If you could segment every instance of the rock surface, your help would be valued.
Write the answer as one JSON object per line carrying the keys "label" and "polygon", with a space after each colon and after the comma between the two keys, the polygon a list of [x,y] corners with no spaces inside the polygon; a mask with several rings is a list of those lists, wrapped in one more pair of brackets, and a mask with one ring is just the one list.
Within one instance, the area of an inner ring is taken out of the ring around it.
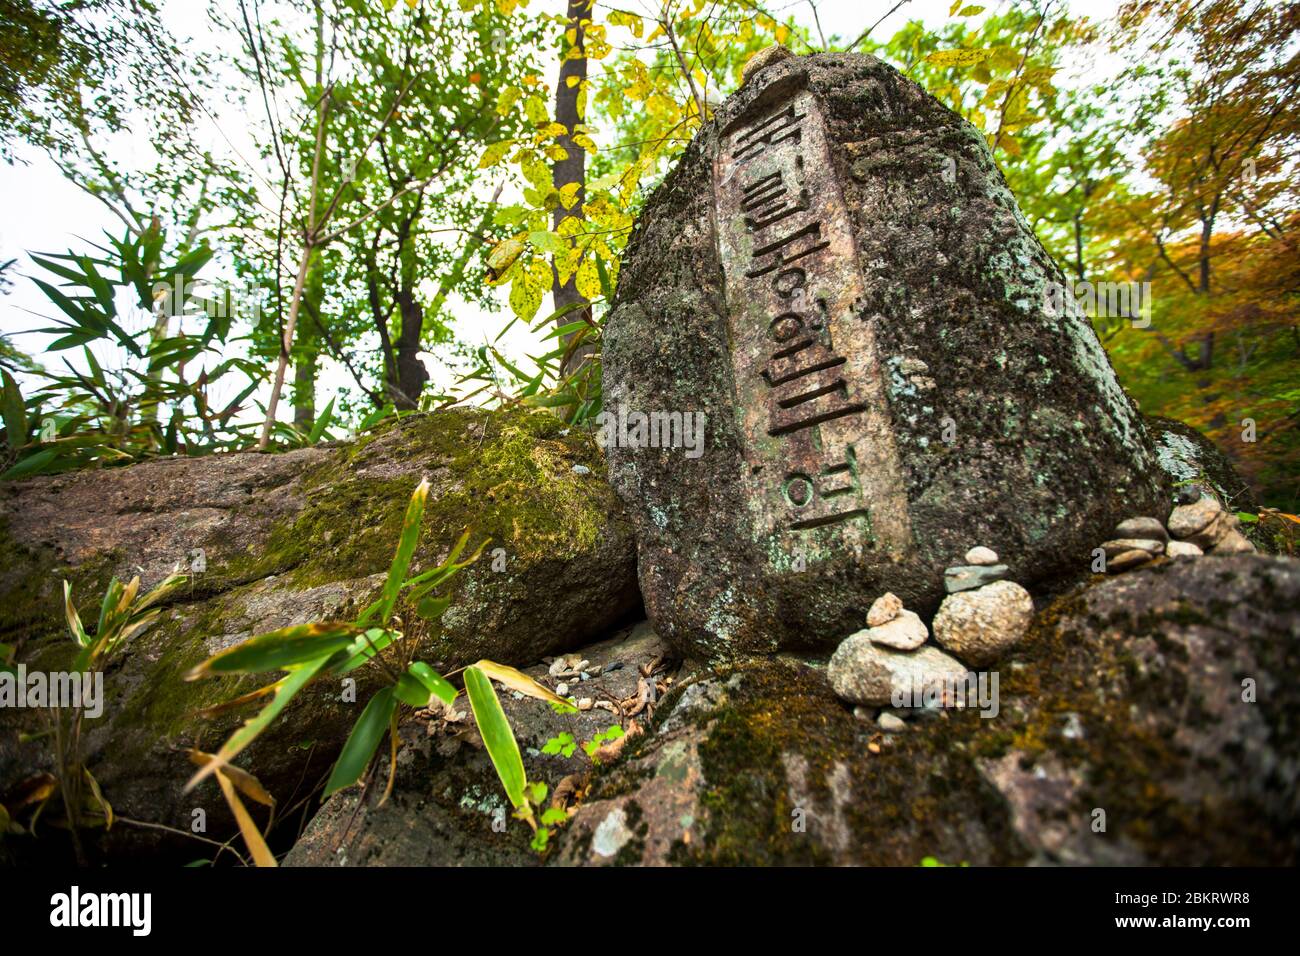
{"label": "rock surface", "polygon": [[1230,460],[1209,438],[1191,426],[1173,419],[1156,416],[1143,416],[1154,443],[1158,465],[1171,481],[1195,495],[1198,488],[1208,491],[1233,510],[1258,511],[1258,504],[1248,483],[1237,473]]}
{"label": "rock surface", "polygon": [[[1155,565],[1066,595],[1038,615],[1030,635],[1016,652],[1017,668],[1003,668],[998,716],[987,719],[971,708],[908,723],[908,733],[882,735],[835,699],[821,671],[782,658],[691,682],[661,708],[650,732],[598,778],[560,843],[555,863],[874,864],[913,866],[929,855],[947,864],[1296,865],[1300,857],[1300,690],[1293,678],[1300,665],[1300,561],[1250,555]],[[614,858],[596,853],[594,835],[617,810],[631,834]],[[1097,809],[1105,810],[1105,832],[1092,829]],[[1255,696],[1242,699],[1247,679]]]}
{"label": "rock surface", "polygon": [[[410,418],[371,438],[279,454],[240,454],[151,462],[126,468],[31,479],[0,487],[0,531],[8,556],[0,573],[0,641],[18,644],[18,659],[45,670],[66,667],[72,646],[63,622],[60,578],[69,579],[83,620],[92,621],[110,575],[141,574],[146,589],[198,551],[207,565],[150,630],[138,636],[106,676],[105,717],[87,723],[86,760],[119,815],[188,830],[192,808],[206,809],[212,834],[230,822],[218,789],[208,784],[188,797],[179,793],[190,772],[186,746],[213,751],[252,710],[248,707],[205,721],[192,713],[268,683],[262,676],[183,683],[180,675],[209,655],[257,633],[312,620],[349,618],[373,599],[390,564],[406,502],[422,475],[433,483],[415,567],[438,562],[466,526],[494,542],[478,563],[453,580],[454,603],[438,630],[421,638],[423,659],[447,669],[484,657],[523,665],[605,634],[638,608],[631,527],[607,484],[596,442],[544,414],[458,410]],[[265,736],[237,760],[285,805],[329,768],[358,712],[335,687],[314,684],[300,695]],[[0,717],[0,793],[45,764],[47,747],[17,743],[17,730],[31,729],[39,714],[6,710]],[[121,854],[156,845],[162,831],[114,826],[103,850]],[[374,683],[369,667],[356,672],[359,700]],[[595,474],[575,476],[571,465],[584,462]],[[197,845],[181,845],[192,859]]]}
{"label": "rock surface", "polygon": [[1129,514],[1163,515],[1164,483],[1140,417],[1125,397],[1085,316],[1072,307],[1052,315],[1044,293],[1065,279],[1032,234],[978,132],[896,71],[868,55],[795,56],[769,65],[722,105],[646,205],[624,259],[604,341],[604,396],[610,414],[698,412],[707,420],[703,455],[688,459],[682,449],[616,443],[609,455],[611,479],[637,524],[641,589],[652,621],[678,651],[716,660],[780,649],[828,649],[859,626],[872,600],[887,589],[923,614],[937,606],[950,558],[980,540],[1008,557],[1013,577],[1028,584],[1080,569],[1089,550]]}
{"label": "rock surface", "polygon": [[952,594],[945,599],[933,621],[935,640],[945,649],[970,665],[980,667],[995,662],[1018,644],[1027,631],[1033,619],[1034,609],[1032,596],[1020,585],[1010,581],[999,581],[978,589]]}

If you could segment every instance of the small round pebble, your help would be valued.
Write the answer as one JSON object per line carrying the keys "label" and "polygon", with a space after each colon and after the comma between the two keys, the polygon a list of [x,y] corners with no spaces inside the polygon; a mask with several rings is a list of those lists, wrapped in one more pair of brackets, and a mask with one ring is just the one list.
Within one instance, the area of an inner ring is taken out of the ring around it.
{"label": "small round pebble", "polygon": [[899,733],[908,730],[906,722],[892,713],[882,712],[877,721],[878,728],[887,733]]}
{"label": "small round pebble", "polygon": [[999,561],[999,557],[997,553],[991,549],[983,546],[976,546],[967,551],[963,559],[967,565],[986,566],[996,565]]}

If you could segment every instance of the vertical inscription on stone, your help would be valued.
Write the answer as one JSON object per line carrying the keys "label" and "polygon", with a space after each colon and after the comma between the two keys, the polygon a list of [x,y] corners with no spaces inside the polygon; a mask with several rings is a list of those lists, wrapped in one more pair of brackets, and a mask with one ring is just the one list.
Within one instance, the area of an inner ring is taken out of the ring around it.
{"label": "vertical inscription on stone", "polygon": [[907,504],[891,433],[872,327],[858,307],[862,289],[851,225],[832,164],[826,130],[816,99],[804,90],[780,105],[755,108],[723,133],[714,166],[714,191],[737,390],[737,414],[743,436],[751,503],[763,534],[800,536],[818,528],[858,554],[871,548],[897,552],[911,544]]}

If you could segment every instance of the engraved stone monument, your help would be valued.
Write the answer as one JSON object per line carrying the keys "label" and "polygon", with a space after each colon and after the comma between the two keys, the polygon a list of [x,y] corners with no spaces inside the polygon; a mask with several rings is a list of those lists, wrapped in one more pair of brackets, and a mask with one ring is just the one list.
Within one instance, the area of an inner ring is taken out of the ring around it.
{"label": "engraved stone monument", "polygon": [[942,573],[976,543],[994,548],[1026,584],[1085,565],[1091,548],[1124,516],[1167,513],[1166,497],[1140,417],[1124,394],[1086,317],[1054,291],[1066,281],[1024,221],[980,133],[889,66],[863,55],[817,55],[779,60],[755,73],[718,110],[647,204],[625,257],[604,346],[604,400],[611,415],[704,414],[703,454],[690,458],[668,443],[614,442],[608,450],[611,479],[635,518],[639,542],[639,575],[648,613],[662,635],[685,653],[721,658],[785,649],[830,648],[860,626],[873,599],[891,589],[911,608],[932,610],[942,595]]}

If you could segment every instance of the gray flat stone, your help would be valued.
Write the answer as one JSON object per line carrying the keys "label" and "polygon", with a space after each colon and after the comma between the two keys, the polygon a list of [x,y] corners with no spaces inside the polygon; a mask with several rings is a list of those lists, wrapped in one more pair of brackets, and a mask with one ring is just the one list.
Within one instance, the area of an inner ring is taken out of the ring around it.
{"label": "gray flat stone", "polygon": [[945,570],[944,583],[947,594],[955,593],[980,587],[1006,578],[1010,569],[1004,564],[970,565],[949,567]]}

